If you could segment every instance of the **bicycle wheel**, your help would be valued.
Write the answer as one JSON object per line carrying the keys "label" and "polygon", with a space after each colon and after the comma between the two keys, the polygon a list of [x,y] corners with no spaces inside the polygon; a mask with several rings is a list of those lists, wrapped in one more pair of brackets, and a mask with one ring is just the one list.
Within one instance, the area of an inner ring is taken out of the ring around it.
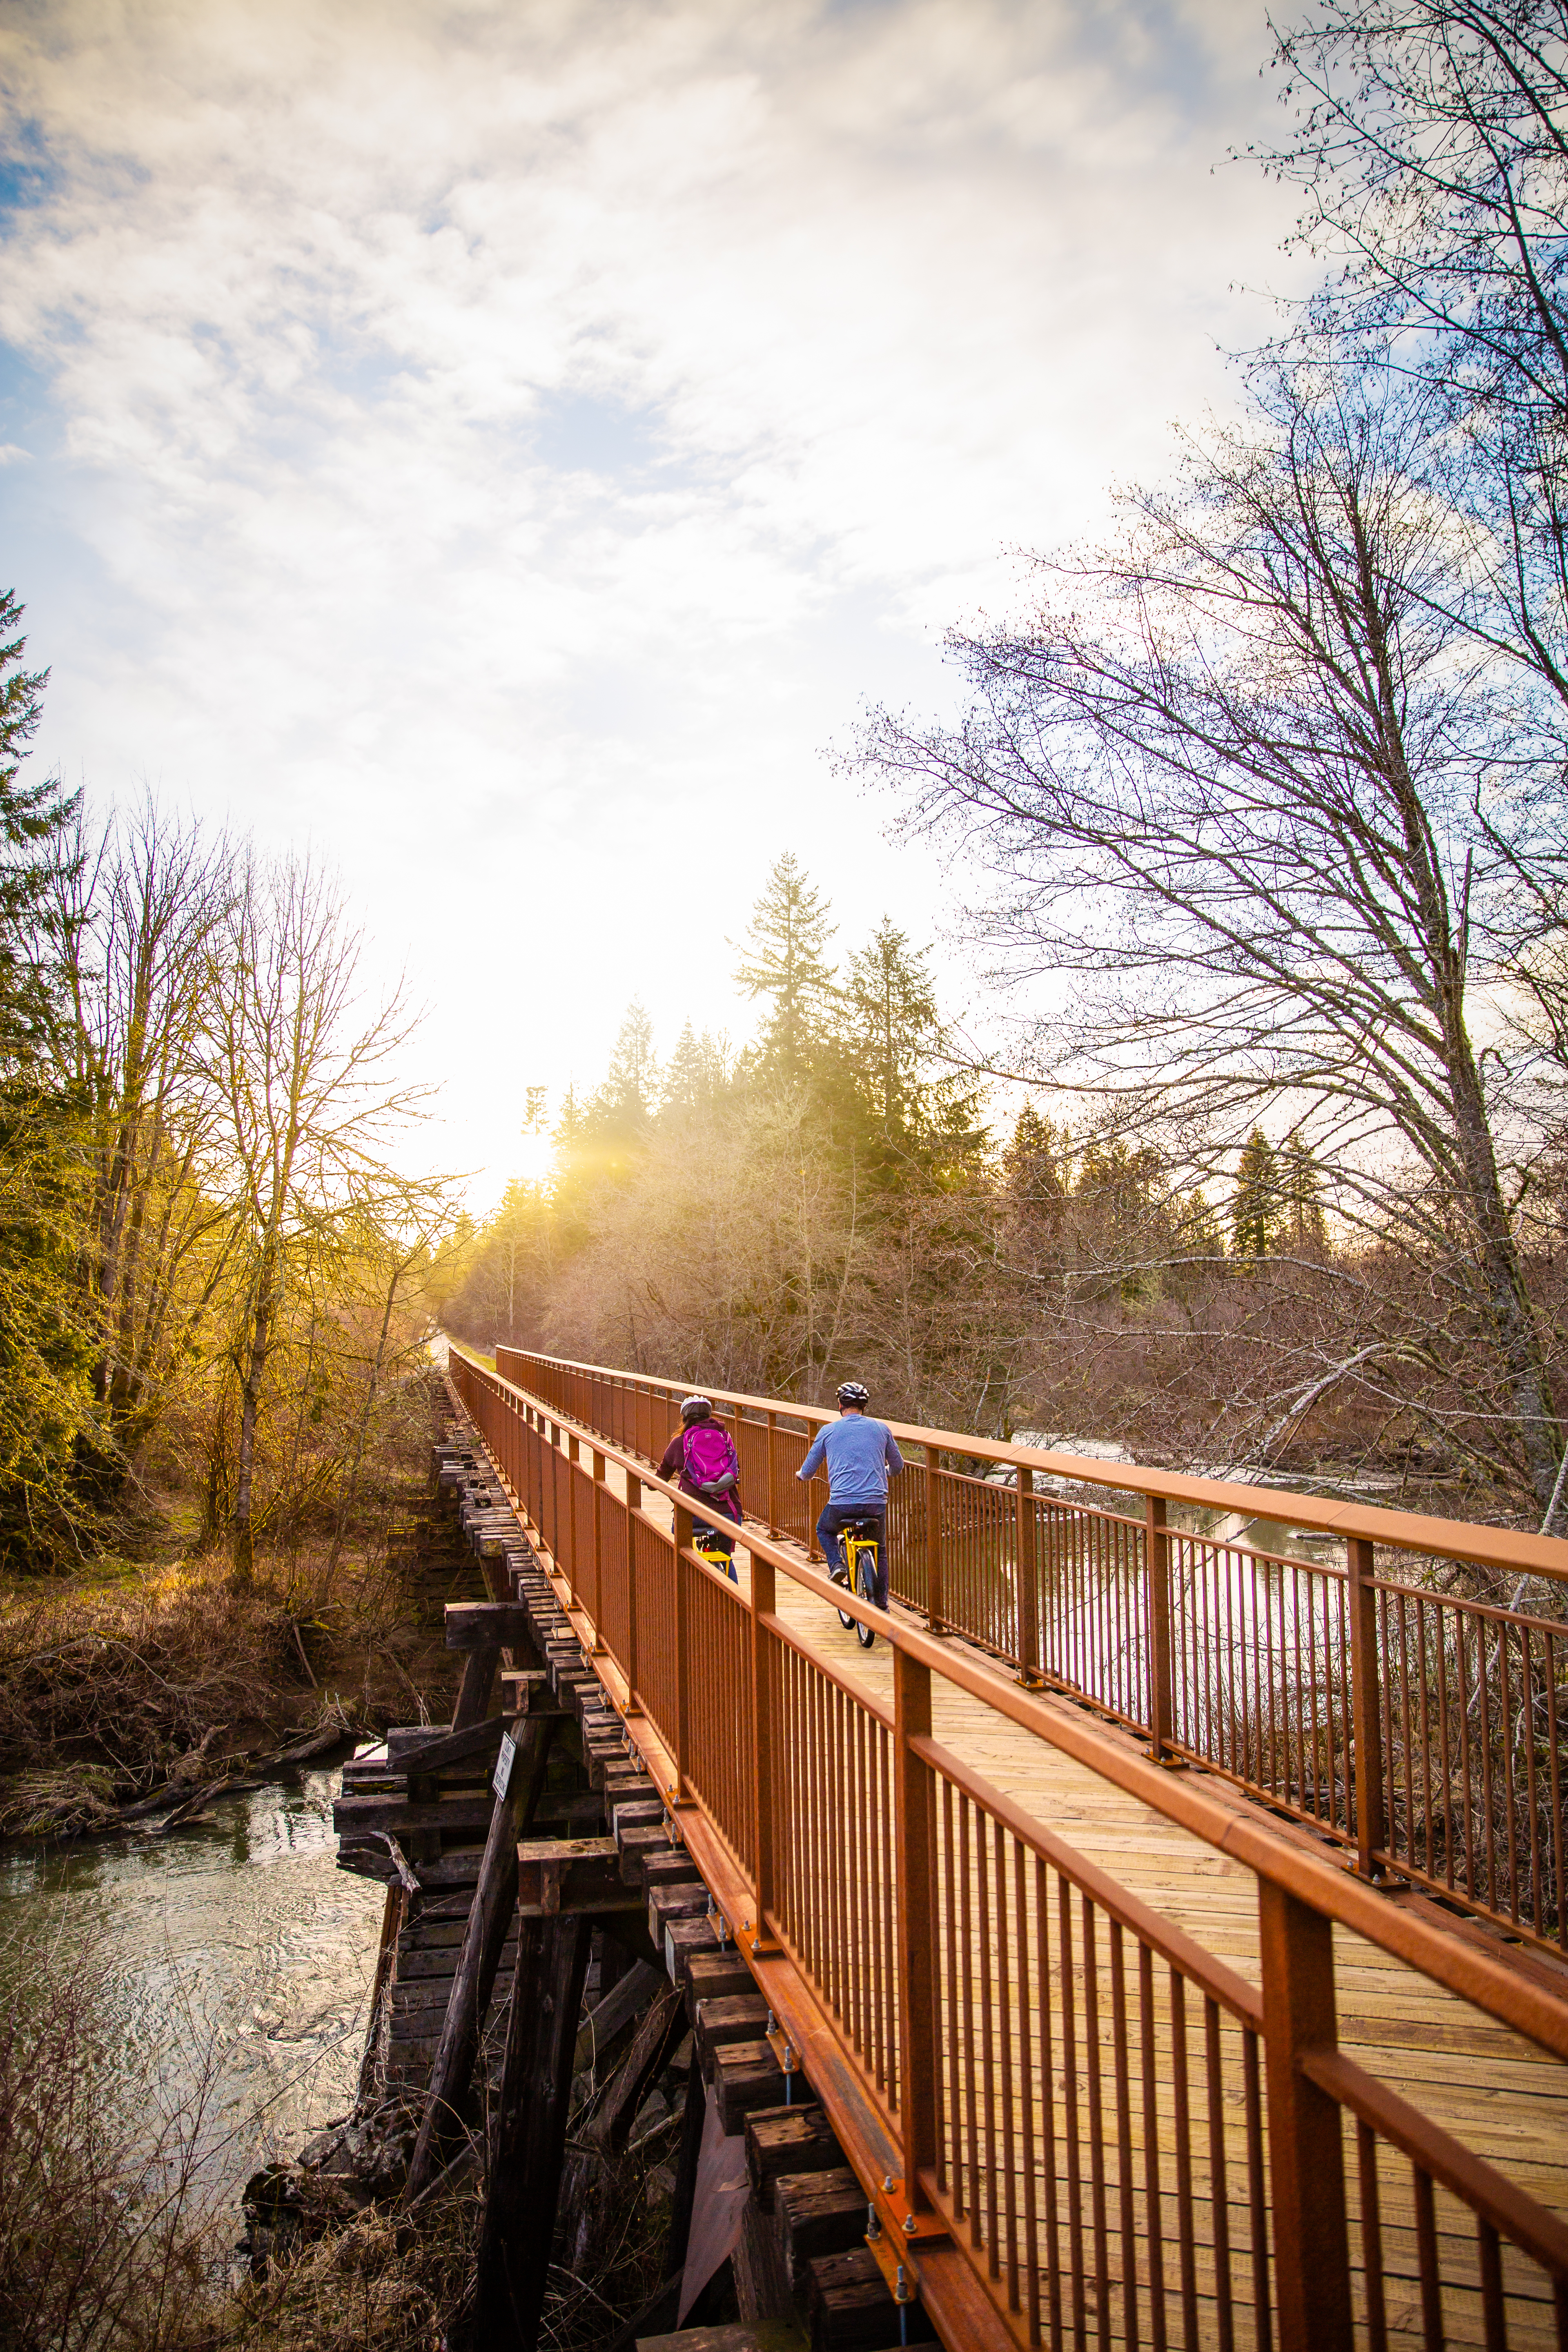
{"label": "bicycle wheel", "polygon": [[[832,1575],[830,1581],[848,1587],[849,1577],[847,1570],[841,1569]],[[841,1625],[847,1630],[858,1622],[849,1614],[840,1610],[837,1612]]]}
{"label": "bicycle wheel", "polygon": [[[867,1543],[858,1548],[857,1558],[858,1591],[860,1599],[869,1606],[876,1606],[876,1571],[877,1549],[874,1544]],[[857,1619],[856,1627],[858,1640],[863,1648],[869,1649],[873,1644],[876,1637],[873,1626]]]}

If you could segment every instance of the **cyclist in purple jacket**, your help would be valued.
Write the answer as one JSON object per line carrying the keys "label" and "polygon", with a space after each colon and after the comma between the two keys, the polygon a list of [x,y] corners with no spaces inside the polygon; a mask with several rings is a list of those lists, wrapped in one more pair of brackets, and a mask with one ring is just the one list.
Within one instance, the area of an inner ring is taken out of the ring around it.
{"label": "cyclist in purple jacket", "polygon": [[796,1475],[807,1483],[826,1461],[830,1496],[818,1519],[816,1536],[832,1576],[842,1578],[845,1571],[839,1533],[851,1521],[874,1521],[877,1532],[877,1606],[888,1610],[888,1573],[886,1535],[887,1492],[889,1476],[899,1475],[905,1465],[889,1426],[868,1414],[868,1390],[859,1381],[845,1381],[836,1391],[841,1418],[821,1429]]}
{"label": "cyclist in purple jacket", "polygon": [[680,1408],[682,1427],[668,1444],[656,1474],[667,1483],[672,1482],[727,1524],[718,1528],[694,1516],[692,1535],[697,1545],[710,1544],[726,1558],[731,1580],[739,1582],[733,1561],[733,1536],[728,1530],[743,1519],[738,1492],[739,1465],[733,1439],[713,1417],[710,1400],[698,1393],[684,1400]]}

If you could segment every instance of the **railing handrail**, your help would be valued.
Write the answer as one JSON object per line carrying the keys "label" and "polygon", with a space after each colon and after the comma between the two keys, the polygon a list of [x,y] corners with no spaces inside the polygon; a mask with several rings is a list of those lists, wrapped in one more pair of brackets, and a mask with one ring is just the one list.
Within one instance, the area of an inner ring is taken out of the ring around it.
{"label": "railing handrail", "polygon": [[[1568,2000],[1473,1944],[1388,1901],[1373,1887],[1265,1824],[1215,1801],[1187,1775],[1173,1775],[1088,1719],[1052,1711],[1038,1697],[929,1634],[858,1600],[748,1521],[744,1545],[826,1606],[870,1622],[889,1644],[1246,1867],[1523,2035],[1553,2056],[1568,2063]],[[482,1361],[460,1342],[452,1343],[474,1372],[539,1412],[678,1510],[691,1512],[694,1498],[657,1477],[642,1457],[630,1454],[543,1397],[534,1395]],[[809,1654],[809,1647],[796,1628],[784,1628],[791,1644]],[[874,1694],[864,1692],[863,1704],[879,1712]],[[833,1666],[835,1680],[851,1679]]]}
{"label": "railing handrail", "polygon": [[[1568,1539],[1307,1495],[1291,1490],[1228,1482],[1026,1446],[967,1433],[888,1420],[896,1439],[938,1453],[955,1454],[1113,1491],[1184,1503],[1331,1536],[1362,1538],[1396,1549],[1568,1581]],[[647,1373],[552,1356],[506,1342],[508,1352],[563,1370],[638,1386],[668,1397],[689,1391],[689,1384]],[[702,1391],[719,1403],[822,1425],[838,1419],[836,1410],[703,1385]]]}
{"label": "railing handrail", "polygon": [[[659,1477],[647,1453],[669,1424],[663,1404],[595,1427],[601,1401],[553,1375],[536,1391],[456,1349],[451,1383],[553,1572],[555,1588],[707,1884],[713,1908],[749,1952],[753,1977],[855,2167],[875,2216],[868,2240],[890,2241],[943,2341],[1002,2352],[1058,2340],[1068,2291],[1081,2336],[1090,2285],[1102,2336],[1118,2293],[1133,2341],[1140,2273],[1157,2341],[1173,2294],[1159,2200],[1173,2197],[1189,2341],[1200,2248],[1212,2241],[1220,2310],[1277,2318],[1280,2352],[1351,2352],[1355,2329],[1345,2123],[1353,2117],[1367,2313],[1376,2337],[1389,2279],[1404,2281],[1408,2258],[1384,2252],[1378,2151],[1408,2157],[1426,2336],[1439,2339],[1445,2292],[1479,2293],[1489,2344],[1508,2344],[1502,2239],[1543,2268],[1561,2336],[1568,2306],[1568,2234],[1560,2217],[1377,2079],[1337,2059],[1335,1924],[1562,2061],[1568,2060],[1568,2000],[1549,1979],[1449,1932],[1157,1761],[1071,1707],[1053,1707],[972,1653],[859,1601],[781,1538],[748,1523],[749,1591],[693,1549],[694,1498]],[[1257,1887],[1258,1992],[934,1737],[937,1678],[1242,1864]],[[779,1616],[779,1573],[801,1596],[873,1625],[891,1649],[891,1708],[833,1660],[815,1621]],[[1476,2217],[1475,2285],[1435,2221],[1434,2187],[1457,2195]],[[1197,2220],[1194,2169],[1214,2206],[1210,2240]],[[1120,2180],[1113,2218],[1104,2193],[1109,2148]],[[1147,1538],[1157,1560],[1163,1516],[1150,1505]],[[1148,2221],[1141,2224],[1134,2179],[1141,2151]],[[1372,1549],[1350,1548],[1355,1592]],[[1079,2199],[1087,2149],[1093,2212]]]}

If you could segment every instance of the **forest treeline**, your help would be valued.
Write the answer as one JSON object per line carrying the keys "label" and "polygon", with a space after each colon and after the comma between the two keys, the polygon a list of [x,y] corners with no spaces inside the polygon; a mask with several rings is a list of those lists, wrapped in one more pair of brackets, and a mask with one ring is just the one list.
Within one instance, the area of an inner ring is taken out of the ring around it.
{"label": "forest treeline", "polygon": [[400,1002],[365,994],[359,938],[332,879],[308,858],[274,858],[146,803],[102,816],[26,763],[47,677],[29,668],[15,594],[0,599],[0,1553],[14,1570],[63,1565],[153,1524],[176,1492],[197,1545],[226,1548],[242,1585],[263,1542],[288,1545],[307,1530],[334,1552],[354,1522],[383,1412],[428,1328],[424,1288],[451,1212],[440,1189],[399,1173],[397,1145],[420,1102],[399,1071],[408,1024]]}
{"label": "forest treeline", "polygon": [[[1379,1466],[1420,1483],[1484,1479],[1485,1417],[1474,1366],[1436,1348],[1418,1255],[1348,1213],[1300,1132],[1205,1140],[1152,1104],[1136,1129],[1080,1101],[1075,1122],[989,1080],[943,1028],[929,960],[889,919],[837,960],[832,910],[788,852],[773,866],[736,961],[736,979],[761,1004],[757,1037],[742,1050],[688,1025],[662,1062],[642,1007],[629,1008],[601,1084],[564,1102],[547,1178],[510,1183],[492,1216],[462,1234],[441,1310],[449,1328],[488,1349],[497,1339],[637,1370],[819,1403],[853,1371],[895,1417],[1007,1436],[1023,1428],[1124,1444],[1142,1453],[1330,1477]],[[1384,1346],[1402,1379],[1331,1381],[1313,1395],[1325,1364]],[[1525,1252],[1543,1318],[1562,1316],[1561,1264],[1550,1249]]]}
{"label": "forest treeline", "polygon": [[1027,1425],[1182,1460],[1327,1478],[1370,1471],[1548,1529],[1568,1525],[1568,47],[1559,10],[1447,0],[1326,0],[1277,45],[1293,131],[1262,163],[1302,194],[1297,243],[1326,267],[1268,345],[1238,357],[1232,417],[1183,434],[1170,478],[1121,493],[1105,539],[1028,562],[1020,610],[949,635],[967,704],[955,726],[872,710],[839,762],[951,862],[974,908],[963,927],[990,966],[995,1054],[959,1053],[943,1036],[924,961],[890,923],[831,966],[828,912],[792,860],[775,867],[735,974],[764,1015],[745,1053],[687,1032],[662,1069],[634,1010],[603,1084],[561,1120],[552,1182],[511,1190],[470,1251],[447,1311],[473,1338],[514,1337],[626,1365],[815,1400],[850,1370],[894,1412],[990,1433]]}

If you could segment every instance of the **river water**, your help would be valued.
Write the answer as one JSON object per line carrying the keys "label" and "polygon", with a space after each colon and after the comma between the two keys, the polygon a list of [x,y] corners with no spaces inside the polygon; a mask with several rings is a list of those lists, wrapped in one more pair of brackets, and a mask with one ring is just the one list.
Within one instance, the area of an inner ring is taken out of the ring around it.
{"label": "river water", "polygon": [[256,1791],[215,1801],[206,1819],[161,1837],[136,1835],[53,1849],[11,1846],[0,1852],[0,2000],[26,2000],[45,1963],[89,1975],[100,1991],[98,2042],[119,2116],[130,2116],[152,2142],[173,2113],[202,2157],[199,2203],[238,2226],[237,2189],[268,2157],[294,2154],[302,2141],[351,2105],[362,2048],[384,1898],[380,1887],[336,1869],[331,1809],[340,1772],[306,1769]]}

